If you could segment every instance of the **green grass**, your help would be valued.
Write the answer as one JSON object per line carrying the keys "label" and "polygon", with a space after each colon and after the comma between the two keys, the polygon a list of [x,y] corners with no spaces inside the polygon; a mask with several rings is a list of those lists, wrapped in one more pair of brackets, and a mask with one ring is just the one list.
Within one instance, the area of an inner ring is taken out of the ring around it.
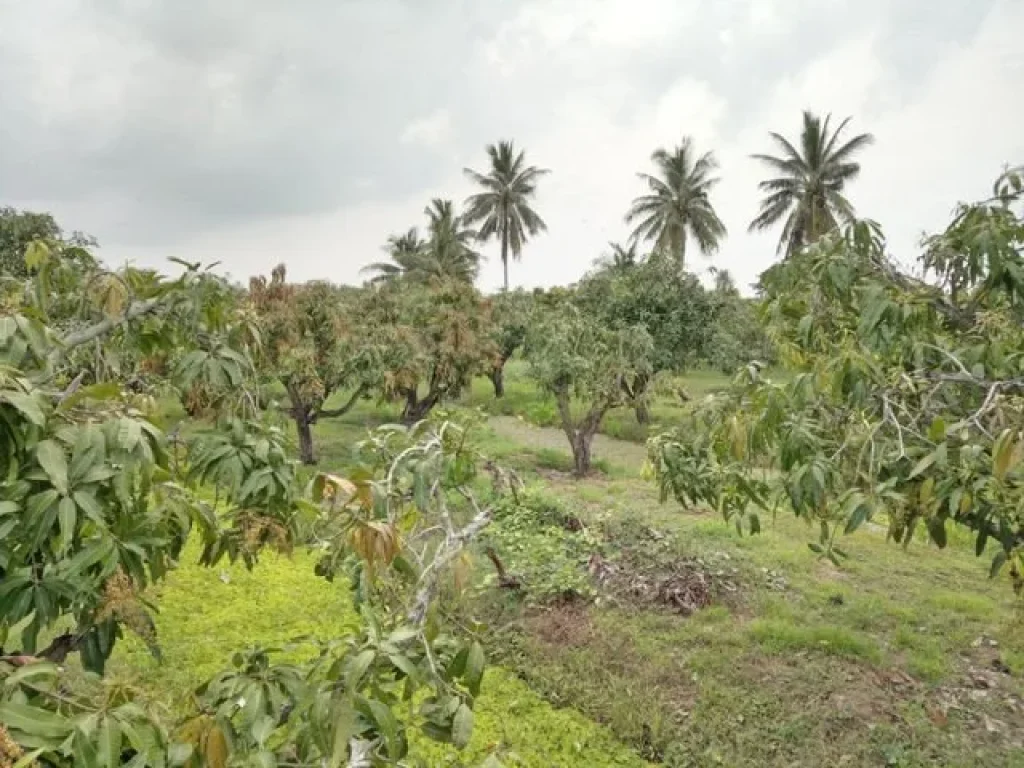
{"label": "green grass", "polygon": [[[604,456],[618,473],[581,481],[540,475],[545,485],[592,525],[621,521],[651,526],[676,539],[681,553],[705,558],[741,586],[734,602],[714,606],[689,619],[607,603],[592,607],[581,621],[588,622],[584,642],[551,642],[542,620],[533,619],[523,627],[507,615],[497,642],[506,665],[518,669],[535,689],[560,706],[573,706],[611,727],[618,736],[670,765],[878,765],[909,766],[1024,765],[1024,752],[1013,744],[1024,720],[1012,697],[1024,695],[1020,678],[1024,641],[1017,602],[1006,580],[988,580],[986,561],[974,557],[969,539],[958,536],[946,551],[918,541],[906,550],[885,541],[883,532],[866,528],[843,541],[850,558],[840,570],[820,559],[806,547],[815,533],[790,514],[781,514],[758,536],[741,538],[712,512],[684,511],[674,504],[659,505],[653,486],[638,479],[633,444],[607,442]],[[998,677],[999,693],[971,694],[973,669],[991,669],[991,658],[974,646],[982,635],[998,641],[997,655],[1016,675]],[[550,438],[549,431],[520,425],[521,441],[532,443]],[[956,691],[960,708],[938,716],[950,690]],[[989,734],[985,721],[1005,724]]]}
{"label": "green grass", "polygon": [[[252,646],[284,647],[303,637],[334,638],[358,629],[345,583],[331,584],[313,574],[313,557],[298,553],[290,558],[267,552],[251,573],[239,565],[209,569],[193,564],[198,552],[190,546],[183,559],[185,563],[149,594],[161,608],[156,622],[164,662],[157,662],[142,644],[130,637],[118,644],[108,670],[111,675],[134,683],[154,698],[167,704],[173,713],[185,711],[190,690],[229,664],[233,651]],[[628,766],[639,768],[645,763],[615,740],[609,731],[572,710],[557,710],[508,671],[492,667],[487,674],[477,706],[473,739],[464,752],[420,738],[414,738],[414,752],[431,766],[477,766],[489,755],[498,754],[506,766]],[[312,645],[300,641],[280,656],[298,662],[312,653]]]}

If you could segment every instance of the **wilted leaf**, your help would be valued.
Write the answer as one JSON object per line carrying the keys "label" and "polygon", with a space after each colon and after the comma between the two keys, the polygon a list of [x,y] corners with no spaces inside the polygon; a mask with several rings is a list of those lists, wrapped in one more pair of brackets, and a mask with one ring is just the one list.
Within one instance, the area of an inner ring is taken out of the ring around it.
{"label": "wilted leaf", "polygon": [[229,755],[228,745],[226,737],[222,729],[219,725],[215,725],[207,732],[204,751],[205,763],[208,768],[226,768]]}

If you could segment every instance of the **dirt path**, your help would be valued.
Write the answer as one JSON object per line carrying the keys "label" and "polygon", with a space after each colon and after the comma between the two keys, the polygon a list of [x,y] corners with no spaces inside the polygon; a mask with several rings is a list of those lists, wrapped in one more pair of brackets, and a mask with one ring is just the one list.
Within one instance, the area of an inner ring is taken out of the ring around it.
{"label": "dirt path", "polygon": [[[572,457],[566,436],[560,429],[549,427],[537,427],[517,418],[508,416],[494,416],[488,422],[498,435],[530,448],[556,450]],[[593,443],[593,458],[604,461],[638,475],[647,455],[646,445],[612,438],[601,434],[596,434]]]}

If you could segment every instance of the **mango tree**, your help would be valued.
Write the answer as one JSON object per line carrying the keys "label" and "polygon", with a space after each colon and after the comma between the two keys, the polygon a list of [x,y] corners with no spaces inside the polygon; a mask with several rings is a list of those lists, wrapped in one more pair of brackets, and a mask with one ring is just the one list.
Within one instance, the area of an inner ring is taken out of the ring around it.
{"label": "mango tree", "polygon": [[477,290],[464,282],[451,280],[419,285],[398,281],[373,289],[366,316],[380,345],[383,370],[383,390],[386,396],[402,401],[401,421],[412,424],[426,417],[435,406],[444,400],[458,397],[474,375],[486,372],[497,352],[491,336],[490,308]]}
{"label": "mango tree", "polygon": [[[422,422],[414,430],[382,429],[358,449],[363,467],[349,479],[320,475],[306,499],[295,481],[296,470],[279,431],[258,421],[224,418],[173,449],[142,408],[148,402],[110,381],[85,386],[74,372],[73,351],[83,344],[110,339],[114,331],[189,298],[192,269],[152,299],[134,300],[97,322],[65,333],[46,324],[52,294],[36,270],[20,299],[9,293],[0,313],[0,436],[6,449],[0,459],[0,712],[0,752],[7,764],[172,766],[320,764],[356,766],[395,764],[409,753],[408,728],[464,747],[473,729],[473,704],[483,676],[484,650],[446,630],[433,609],[448,570],[465,546],[490,522],[492,505],[511,489],[503,473],[480,460],[463,426]],[[123,630],[135,631],[157,655],[160,647],[144,591],[174,568],[190,535],[200,537],[202,563],[211,566],[227,556],[255,568],[262,548],[286,550],[308,543],[322,556],[317,571],[329,579],[340,572],[352,575],[363,607],[358,631],[320,644],[315,661],[302,668],[278,664],[264,648],[236,654],[232,666],[196,690],[193,710],[173,733],[154,707],[98,677]],[[492,489],[478,500],[476,475],[484,465],[492,475]],[[62,662],[77,652],[87,673],[68,673]]]}
{"label": "mango tree", "polygon": [[775,363],[775,353],[760,316],[761,300],[741,296],[727,270],[715,270],[715,288],[709,293],[712,320],[711,329],[704,356],[706,362],[723,373],[732,375],[741,367],[754,361],[766,365]]}
{"label": "mango tree", "polygon": [[495,397],[500,398],[504,396],[504,368],[506,363],[524,344],[534,302],[533,296],[520,289],[500,293],[491,297],[492,335],[494,346],[494,358],[487,374],[494,388]]}
{"label": "mango tree", "polygon": [[631,402],[628,392],[635,391],[640,382],[650,377],[652,369],[653,341],[643,327],[611,328],[571,303],[564,303],[537,312],[528,332],[524,351],[532,378],[555,398],[561,424],[572,449],[575,474],[581,477],[589,473],[591,466],[591,444],[604,416],[611,409]]}
{"label": "mango tree", "polygon": [[[1024,330],[1024,222],[1020,217],[1022,178],[1018,170],[1001,176],[990,200],[960,207],[945,231],[926,240],[918,268],[931,276],[925,281],[904,270],[887,253],[879,227],[871,222],[859,222],[787,257],[761,280],[766,294],[769,329],[796,376],[783,385],[766,380],[755,365],[741,372],[734,387],[698,408],[684,428],[651,440],[651,460],[663,494],[719,508],[726,517],[759,529],[754,509],[784,504],[820,531],[810,549],[838,563],[846,556],[837,534],[853,532],[879,513],[887,516],[890,536],[907,546],[921,526],[936,545],[945,547],[951,523],[973,531],[978,556],[994,542],[993,575],[1008,563],[1015,588],[1024,587],[1024,522],[1019,511],[1024,507]],[[762,480],[764,468],[777,472],[778,481]]]}
{"label": "mango tree", "polygon": [[605,263],[589,274],[579,283],[577,301],[584,310],[608,328],[619,329],[641,326],[650,334],[653,344],[649,373],[622,381],[627,399],[634,406],[638,422],[645,424],[649,422],[648,389],[653,375],[663,371],[680,372],[706,355],[714,321],[713,303],[696,276],[680,271],[676,263],[662,256],[653,255],[642,262]]}
{"label": "mango tree", "polygon": [[[269,282],[263,276],[250,280],[249,299],[256,314],[261,340],[259,367],[268,377],[283,386],[288,400],[287,413],[295,423],[301,460],[308,465],[316,462],[311,427],[321,419],[342,416],[383,381],[379,347],[369,335],[368,326],[359,320],[363,307],[355,304],[356,289],[349,291],[320,282],[299,285],[287,283],[284,265],[274,268]],[[324,406],[332,395],[342,391],[348,392],[345,402],[334,409]]]}

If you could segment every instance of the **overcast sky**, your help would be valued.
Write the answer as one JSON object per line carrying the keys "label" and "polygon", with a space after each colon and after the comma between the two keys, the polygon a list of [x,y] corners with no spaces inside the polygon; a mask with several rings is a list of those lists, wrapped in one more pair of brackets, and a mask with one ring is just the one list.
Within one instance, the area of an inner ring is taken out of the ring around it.
{"label": "overcast sky", "polygon": [[[485,167],[484,144],[508,137],[527,149],[528,160],[553,172],[541,182],[536,205],[550,231],[528,244],[511,280],[526,286],[573,282],[614,241],[629,234],[622,218],[653,149],[689,136],[720,159],[722,181],[712,200],[730,233],[713,261],[692,255],[690,268],[725,267],[745,286],[774,260],[777,234],[747,235],[746,226],[756,211],[761,170],[748,154],[771,149],[766,132],[798,133],[801,109],[853,116],[852,130],[874,132],[877,142],[862,154],[862,176],[847,189],[859,214],[881,221],[897,256],[912,258],[919,235],[942,226],[957,200],[985,195],[1003,164],[1024,162],[1024,0],[519,0],[91,0],[0,0],[0,204],[52,211],[65,227],[95,234],[107,262],[163,266],[168,256],[219,262],[240,280],[285,261],[291,278],[360,282],[359,268],[381,257],[385,237],[421,222],[425,203],[437,196],[462,200],[470,191],[460,169]],[[490,246],[480,285],[490,290],[501,283],[497,248]]]}

